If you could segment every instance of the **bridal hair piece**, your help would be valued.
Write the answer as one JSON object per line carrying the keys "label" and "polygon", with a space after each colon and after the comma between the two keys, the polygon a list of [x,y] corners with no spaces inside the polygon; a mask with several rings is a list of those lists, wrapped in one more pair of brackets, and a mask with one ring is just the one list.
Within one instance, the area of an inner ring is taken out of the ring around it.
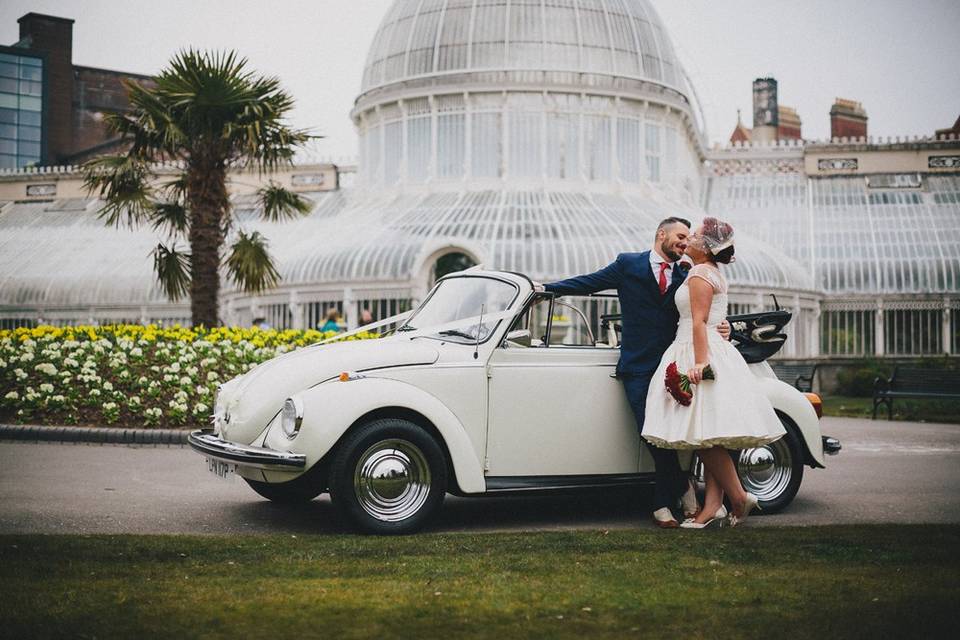
{"label": "bridal hair piece", "polygon": [[703,227],[702,236],[707,248],[714,257],[724,250],[734,245],[734,231],[731,225],[711,216],[703,219]]}

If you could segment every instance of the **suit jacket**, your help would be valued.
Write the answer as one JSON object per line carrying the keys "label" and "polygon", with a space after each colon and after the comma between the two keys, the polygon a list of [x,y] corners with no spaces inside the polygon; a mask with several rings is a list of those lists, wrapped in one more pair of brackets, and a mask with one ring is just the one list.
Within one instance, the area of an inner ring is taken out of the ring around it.
{"label": "suit jacket", "polygon": [[617,289],[622,315],[621,351],[616,373],[624,375],[651,375],[656,370],[665,351],[675,338],[679,319],[674,299],[677,289],[687,276],[678,266],[674,266],[670,285],[665,295],[660,293],[659,286],[651,270],[649,252],[620,254],[614,262],[597,272],[543,285],[545,290],[560,295],[584,295],[610,289]]}

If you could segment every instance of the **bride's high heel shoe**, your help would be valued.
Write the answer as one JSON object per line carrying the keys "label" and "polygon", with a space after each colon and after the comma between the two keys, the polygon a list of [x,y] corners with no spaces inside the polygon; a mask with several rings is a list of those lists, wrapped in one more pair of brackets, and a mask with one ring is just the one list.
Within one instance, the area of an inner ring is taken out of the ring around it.
{"label": "bride's high heel shoe", "polygon": [[743,515],[739,517],[732,513],[729,515],[730,526],[736,526],[744,521],[749,515],[752,510],[761,510],[757,496],[748,492],[746,494],[746,499],[743,511]]}
{"label": "bride's high heel shoe", "polygon": [[680,528],[697,529],[701,529],[715,527],[719,528],[723,526],[728,516],[728,513],[726,507],[722,505],[715,513],[714,517],[709,520],[705,523],[696,523],[693,518],[688,518],[680,524]]}

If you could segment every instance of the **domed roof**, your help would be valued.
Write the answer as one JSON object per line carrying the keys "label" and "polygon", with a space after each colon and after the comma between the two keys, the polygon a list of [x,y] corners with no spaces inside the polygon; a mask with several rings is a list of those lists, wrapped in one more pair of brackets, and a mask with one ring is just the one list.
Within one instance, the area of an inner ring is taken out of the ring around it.
{"label": "domed roof", "polygon": [[[637,194],[612,194],[601,191],[503,190],[474,190],[414,193],[400,190],[370,191],[349,189],[328,194],[316,194],[318,201],[312,216],[282,225],[258,221],[256,212],[250,211],[250,223],[270,239],[285,286],[310,285],[339,282],[417,284],[430,257],[446,250],[466,251],[488,268],[523,273],[536,280],[548,281],[594,271],[611,262],[619,253],[648,250],[664,210],[697,221],[704,215],[701,209]],[[725,270],[733,286],[747,289],[813,291],[812,278],[799,264],[772,248],[739,234],[737,242],[739,260]]]}
{"label": "domed roof", "polygon": [[388,84],[419,77],[469,71],[514,70],[554,70],[622,76],[655,82],[673,87],[688,95],[685,77],[663,24],[648,0],[447,0],[396,0],[386,14],[369,50],[362,82],[362,93]]}

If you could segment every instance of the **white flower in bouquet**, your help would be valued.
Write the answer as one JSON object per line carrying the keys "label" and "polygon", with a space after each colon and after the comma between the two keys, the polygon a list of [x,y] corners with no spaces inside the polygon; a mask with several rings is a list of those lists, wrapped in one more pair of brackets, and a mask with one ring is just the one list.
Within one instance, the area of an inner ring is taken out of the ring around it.
{"label": "white flower in bouquet", "polygon": [[49,394],[54,391],[54,386],[49,383],[43,383],[39,385],[40,391]]}

